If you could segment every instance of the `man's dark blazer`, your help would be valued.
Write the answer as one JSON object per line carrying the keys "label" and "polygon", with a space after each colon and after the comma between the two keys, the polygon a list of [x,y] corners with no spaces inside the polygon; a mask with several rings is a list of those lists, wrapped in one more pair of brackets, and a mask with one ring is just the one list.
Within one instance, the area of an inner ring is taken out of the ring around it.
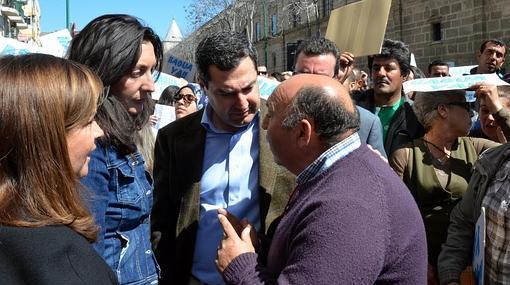
{"label": "man's dark blazer", "polygon": [[[159,130],[155,148],[154,179],[154,189],[155,199],[152,215],[152,233],[160,233],[161,237],[156,246],[155,254],[162,270],[160,284],[187,284],[190,277],[199,217],[200,185],[205,145],[206,129],[200,124],[204,109],[178,120]],[[261,232],[265,233],[270,225],[283,211],[289,196],[295,185],[295,176],[282,167],[275,164],[266,139],[265,131],[260,128],[259,139],[259,196],[260,202]],[[261,115],[259,126],[263,123]]]}

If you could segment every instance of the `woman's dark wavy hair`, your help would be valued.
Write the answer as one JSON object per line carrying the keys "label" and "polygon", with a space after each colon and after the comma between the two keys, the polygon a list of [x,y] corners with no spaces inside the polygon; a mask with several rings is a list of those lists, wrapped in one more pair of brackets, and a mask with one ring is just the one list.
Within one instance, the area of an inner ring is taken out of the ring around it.
{"label": "woman's dark wavy hair", "polygon": [[156,57],[156,70],[160,73],[163,56],[162,44],[156,33],[150,28],[143,25],[140,20],[130,15],[116,14],[99,16],[87,24],[71,42],[67,57],[72,60],[88,66],[101,78],[108,96],[98,108],[96,117],[96,121],[103,130],[105,135],[100,139],[103,144],[115,146],[121,153],[130,153],[136,150],[134,139],[136,134],[149,120],[152,101],[148,95],[142,112],[136,116],[131,116],[118,98],[110,93],[110,87],[134,69],[141,55],[141,49],[143,41],[148,41],[152,43]]}

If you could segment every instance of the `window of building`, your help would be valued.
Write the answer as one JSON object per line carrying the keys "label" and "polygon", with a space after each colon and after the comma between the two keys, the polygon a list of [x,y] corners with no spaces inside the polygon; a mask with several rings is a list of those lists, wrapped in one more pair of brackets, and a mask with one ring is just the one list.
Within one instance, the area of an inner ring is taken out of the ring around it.
{"label": "window of building", "polygon": [[273,70],[277,69],[276,68],[276,60],[277,62],[276,54],[274,53],[272,53],[273,65]]}
{"label": "window of building", "polygon": [[436,22],[431,24],[432,30],[432,41],[441,41],[442,39],[442,29],[441,24],[440,22]]}
{"label": "window of building", "polygon": [[261,38],[261,29],[260,22],[257,22],[255,25],[255,41],[259,41]]}
{"label": "window of building", "polygon": [[301,20],[301,18],[299,14],[295,13],[293,13],[292,16],[292,24],[293,28],[295,28],[300,24]]}
{"label": "window of building", "polygon": [[271,34],[272,36],[276,36],[278,33],[278,19],[276,14],[273,14],[271,17]]}
{"label": "window of building", "polygon": [[323,17],[325,17],[329,15],[333,7],[333,0],[323,0],[322,3]]}

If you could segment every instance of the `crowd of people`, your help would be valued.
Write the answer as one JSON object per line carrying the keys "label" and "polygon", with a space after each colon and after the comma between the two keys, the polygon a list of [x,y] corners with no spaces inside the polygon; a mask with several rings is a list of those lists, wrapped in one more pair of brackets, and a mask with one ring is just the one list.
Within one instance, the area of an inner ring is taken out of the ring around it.
{"label": "crowd of people", "polygon": [[[39,54],[0,57],[0,136],[5,137],[0,146],[0,284],[460,284],[462,275],[474,279],[471,267],[476,222],[483,212],[486,228],[482,279],[488,284],[506,284],[510,278],[509,238],[507,224],[510,191],[510,144],[510,87],[478,82],[468,89],[475,93],[476,103],[468,102],[466,90],[444,90],[404,93],[403,82],[420,78],[450,76],[448,63],[438,58],[429,64],[426,75],[410,62],[411,54],[404,42],[385,39],[380,53],[368,57],[368,70],[356,65],[356,56],[349,51],[339,51],[334,42],[324,38],[303,39],[297,48],[293,72],[271,73],[259,63],[255,47],[243,33],[219,32],[208,35],[196,47],[197,82],[167,87],[155,103],[151,97],[163,59],[162,43],[154,31],[133,16],[116,14],[97,17],[73,38],[65,59]],[[503,69],[508,46],[497,38],[483,41],[470,74],[495,74],[504,81],[509,77]],[[176,120],[158,131],[156,138],[149,128],[160,119],[154,115],[154,103],[174,106]],[[267,100],[260,98],[258,79],[262,76],[281,81]]]}

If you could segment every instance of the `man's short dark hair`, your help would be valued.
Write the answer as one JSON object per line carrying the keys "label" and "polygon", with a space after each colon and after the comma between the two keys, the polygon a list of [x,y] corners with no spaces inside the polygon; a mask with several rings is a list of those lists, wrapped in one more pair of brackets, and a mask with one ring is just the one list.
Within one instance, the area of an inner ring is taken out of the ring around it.
{"label": "man's short dark hair", "polygon": [[195,56],[199,75],[206,86],[210,79],[209,68],[211,65],[215,65],[219,69],[223,71],[228,71],[237,67],[241,59],[248,57],[253,61],[255,71],[257,66],[257,53],[255,48],[244,34],[236,32],[217,32],[203,39],[198,45]]}
{"label": "man's short dark hair", "polygon": [[302,53],[307,56],[315,56],[331,54],[335,57],[335,65],[334,76],[338,76],[338,71],[340,67],[340,53],[335,43],[325,38],[312,38],[305,40],[301,41],[297,48],[294,61],[294,66],[296,65],[297,59],[299,54]]}
{"label": "man's short dark hair", "polygon": [[370,70],[372,70],[372,66],[374,58],[394,59],[398,62],[402,76],[406,76],[409,74],[410,66],[410,52],[407,46],[402,42],[397,40],[385,39],[380,54],[375,55],[368,58],[368,65]]}
{"label": "man's short dark hair", "polygon": [[505,57],[506,56],[507,48],[506,44],[501,40],[499,39],[488,39],[483,42],[480,47],[480,53],[483,53],[488,43],[492,43],[493,44],[504,48],[505,50],[503,57]]}
{"label": "man's short dark hair", "polygon": [[315,131],[327,146],[331,146],[339,142],[339,137],[343,134],[349,131],[355,131],[359,130],[360,122],[358,110],[354,107],[354,112],[347,110],[345,106],[335,98],[331,97],[324,88],[317,86],[305,86],[299,90],[288,107],[286,116],[282,123],[282,127],[289,128],[295,127],[300,120],[307,118],[313,118],[315,125]]}
{"label": "man's short dark hair", "polygon": [[428,72],[430,75],[432,67],[435,66],[447,66],[449,69],[449,67],[448,63],[445,62],[441,60],[438,59],[433,61],[428,65]]}

